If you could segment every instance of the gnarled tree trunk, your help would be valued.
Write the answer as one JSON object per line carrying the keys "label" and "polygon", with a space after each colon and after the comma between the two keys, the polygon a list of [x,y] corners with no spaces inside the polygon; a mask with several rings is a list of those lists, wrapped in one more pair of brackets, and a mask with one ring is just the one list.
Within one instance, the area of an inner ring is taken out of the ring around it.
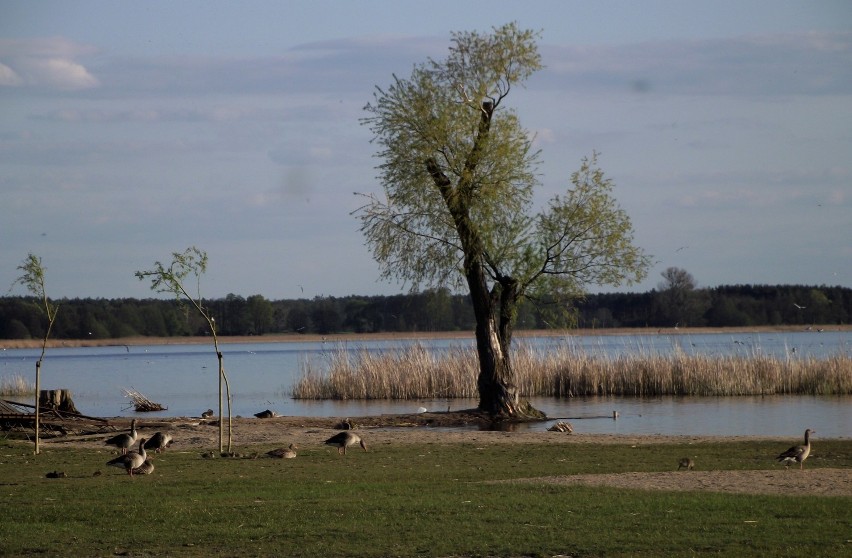
{"label": "gnarled tree trunk", "polygon": [[39,408],[47,410],[53,410],[78,414],[79,413],[73,401],[70,389],[58,389],[56,390],[39,390]]}

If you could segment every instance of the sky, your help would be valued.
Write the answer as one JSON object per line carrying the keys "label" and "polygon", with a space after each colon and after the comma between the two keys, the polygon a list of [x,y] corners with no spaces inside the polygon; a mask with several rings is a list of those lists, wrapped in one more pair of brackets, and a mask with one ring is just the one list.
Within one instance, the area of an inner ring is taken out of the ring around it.
{"label": "sky", "polygon": [[41,257],[50,298],[146,298],[158,295],[133,275],[193,245],[207,252],[210,262],[200,288],[206,298],[260,295],[270,299],[407,293],[408,285],[383,281],[352,213],[361,203],[355,193],[380,193],[375,145],[361,119],[374,91],[429,59],[445,59],[453,31],[488,31],[509,22],[541,32],[539,46],[544,67],[506,99],[542,153],[540,201],[565,191],[582,158],[598,151],[600,167],[615,184],[614,195],[633,222],[635,242],[655,261],[644,282],[631,286],[587,286],[591,292],[645,291],[659,287],[666,267],[685,268],[700,287],[741,284],[852,285],[852,1],[502,1],[157,1],[0,1],[0,294],[27,294],[15,281],[29,252]]}

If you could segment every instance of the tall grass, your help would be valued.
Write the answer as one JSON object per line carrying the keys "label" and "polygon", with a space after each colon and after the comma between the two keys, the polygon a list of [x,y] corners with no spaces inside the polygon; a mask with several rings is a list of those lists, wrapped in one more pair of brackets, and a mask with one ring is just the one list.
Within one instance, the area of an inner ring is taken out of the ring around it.
{"label": "tall grass", "polygon": [[[761,354],[716,356],[688,354],[680,349],[668,354],[644,353],[614,356],[594,355],[567,346],[543,353],[523,345],[513,351],[512,360],[519,389],[526,397],[619,396],[659,396],[668,395],[721,396],[781,394],[852,395],[852,356],[839,354],[824,359],[806,358],[780,358]],[[383,399],[472,398],[477,396],[478,359],[474,348],[454,348],[444,352],[435,352],[418,345],[408,348],[377,353],[364,350],[352,354],[343,348],[333,352],[326,368],[310,362],[303,363],[303,374],[291,391],[295,399]]]}
{"label": "tall grass", "polygon": [[12,376],[0,378],[0,396],[18,396],[35,395],[35,385],[20,375],[14,375]]}

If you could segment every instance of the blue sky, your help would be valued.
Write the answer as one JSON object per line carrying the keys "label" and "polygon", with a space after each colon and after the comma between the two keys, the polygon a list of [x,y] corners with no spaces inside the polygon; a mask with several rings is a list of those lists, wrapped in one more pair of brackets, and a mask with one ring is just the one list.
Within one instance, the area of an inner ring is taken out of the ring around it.
{"label": "blue sky", "polygon": [[414,64],[445,57],[452,31],[487,30],[511,21],[541,32],[540,50],[546,67],[508,98],[543,153],[541,201],[563,191],[582,157],[598,150],[602,168],[616,182],[615,196],[633,220],[636,241],[657,262],[637,291],[656,288],[666,267],[684,267],[700,285],[759,284],[852,285],[852,2],[795,2],[586,1],[160,2],[0,2],[0,287],[5,293],[29,251],[43,258],[51,297],[148,297],[154,294],[132,274],[193,244],[207,251],[211,262],[201,288],[207,297],[261,294],[270,299],[399,293],[406,286],[383,282],[350,212],[359,205],[354,192],[378,192],[375,151],[368,130],[358,123],[375,87],[388,85],[394,73],[407,78]]}

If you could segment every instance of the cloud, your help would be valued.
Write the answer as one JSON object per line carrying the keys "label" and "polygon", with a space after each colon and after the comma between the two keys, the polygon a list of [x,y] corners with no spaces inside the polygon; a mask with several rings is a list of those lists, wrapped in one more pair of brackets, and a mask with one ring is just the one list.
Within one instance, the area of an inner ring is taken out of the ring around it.
{"label": "cloud", "polygon": [[62,38],[50,38],[46,39],[0,39],[0,87],[41,87],[66,91],[90,89],[100,85],[99,80],[80,62],[75,59],[92,53],[93,49]]}
{"label": "cloud", "polygon": [[11,68],[4,64],[0,63],[0,87],[7,86],[19,86],[24,84],[24,80]]}
{"label": "cloud", "polygon": [[536,78],[550,86],[570,91],[583,90],[638,94],[741,95],[848,94],[852,91],[852,33],[807,33],[725,39],[663,41],[613,46],[561,46],[545,45],[542,49],[547,69]]}

